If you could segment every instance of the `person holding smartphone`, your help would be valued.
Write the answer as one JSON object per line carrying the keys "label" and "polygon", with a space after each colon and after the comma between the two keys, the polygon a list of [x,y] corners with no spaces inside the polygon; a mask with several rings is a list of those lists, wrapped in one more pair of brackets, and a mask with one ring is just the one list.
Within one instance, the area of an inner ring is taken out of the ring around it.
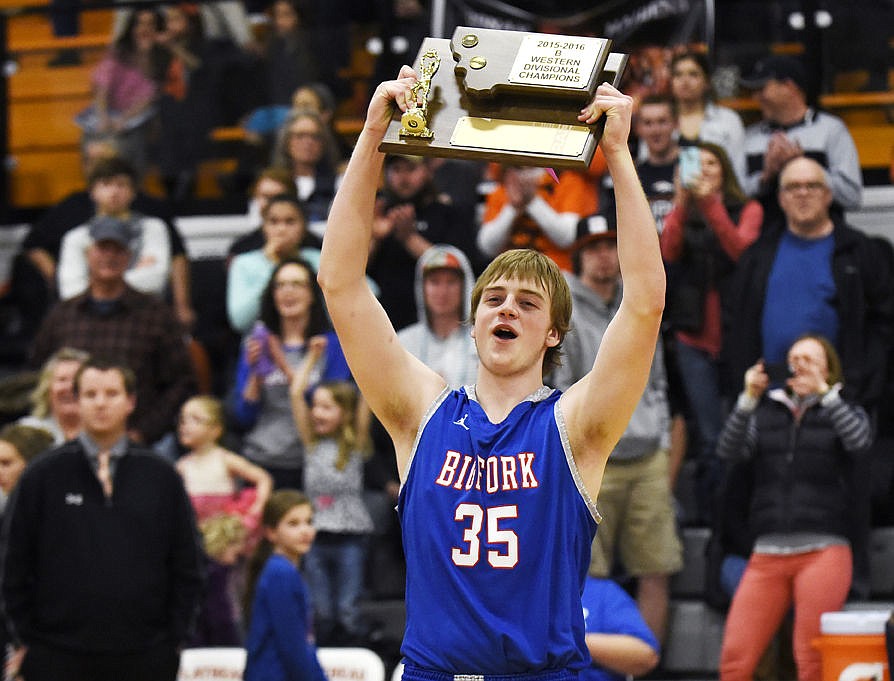
{"label": "person holding smartphone", "polygon": [[794,607],[793,651],[800,680],[818,679],[822,676],[820,652],[811,644],[820,634],[820,613],[841,610],[851,586],[853,571],[852,539],[859,523],[852,514],[857,489],[850,483],[856,464],[865,457],[874,437],[866,410],[842,397],[843,374],[841,362],[831,342],[820,334],[804,334],[789,346],[785,361],[791,372],[783,387],[773,388],[763,358],[744,372],[744,388],[720,435],[716,454],[725,459],[750,461],[753,467],[753,487],[747,507],[739,510],[748,517],[749,533],[757,539],[735,592],[726,621],[720,664],[720,681],[752,680],[757,663],[789,609]]}
{"label": "person holding smartphone", "polygon": [[688,145],[680,148],[679,153],[679,171],[680,183],[685,187],[691,189],[698,180],[701,173],[701,164],[700,151],[699,147],[692,145]]}
{"label": "person holding smartphone", "polygon": [[[724,148],[712,143],[700,142],[680,152],[680,167],[675,184],[674,206],[665,219],[660,241],[663,258],[673,272],[668,285],[668,304],[665,319],[672,329],[676,343],[677,361],[686,397],[696,425],[698,458],[697,484],[700,520],[710,520],[711,496],[721,477],[720,467],[713,455],[714,449],[726,412],[722,405],[719,357],[722,344],[721,320],[735,263],[744,250],[758,238],[762,226],[763,208],[743,193]],[[698,173],[691,161],[683,162],[691,148],[698,154]]]}

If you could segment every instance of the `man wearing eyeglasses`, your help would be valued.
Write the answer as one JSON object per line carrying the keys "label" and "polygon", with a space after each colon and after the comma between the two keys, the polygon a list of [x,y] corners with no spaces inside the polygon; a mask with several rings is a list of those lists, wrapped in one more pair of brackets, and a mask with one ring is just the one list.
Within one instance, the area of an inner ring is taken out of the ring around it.
{"label": "man wearing eyeglasses", "polygon": [[732,308],[738,311],[725,338],[732,376],[738,376],[761,357],[767,364],[785,362],[785,349],[804,332],[820,333],[832,340],[842,359],[848,398],[869,407],[880,397],[884,381],[886,361],[894,334],[894,288],[891,283],[894,254],[889,243],[873,240],[830,213],[833,196],[827,171],[815,160],[800,155],[783,166],[779,176],[778,198],[785,222],[784,229],[765,229],[760,238],[745,252],[739,262]]}

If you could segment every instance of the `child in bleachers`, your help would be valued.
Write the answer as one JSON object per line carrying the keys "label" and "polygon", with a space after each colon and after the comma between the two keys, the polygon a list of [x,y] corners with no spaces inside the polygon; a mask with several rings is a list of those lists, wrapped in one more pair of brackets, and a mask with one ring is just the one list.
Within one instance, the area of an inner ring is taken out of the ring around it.
{"label": "child in bleachers", "polygon": [[291,489],[280,489],[272,494],[263,511],[264,536],[249,562],[247,586],[244,602],[248,630],[246,639],[247,659],[244,676],[245,681],[264,679],[275,680],[325,681],[326,677],[317,659],[311,623],[312,615],[306,586],[299,570],[301,562],[311,547],[315,536],[313,507],[305,494]]}
{"label": "child in bleachers", "polygon": [[205,596],[199,613],[193,645],[197,647],[218,646],[242,646],[241,619],[239,615],[237,591],[240,583],[242,563],[241,559],[246,546],[247,534],[242,518],[234,514],[218,514],[203,521],[200,525],[206,557],[206,581]]}
{"label": "child in bleachers", "polygon": [[[205,395],[192,397],[181,408],[178,429],[179,441],[189,452],[178,460],[176,466],[181,475],[200,522],[219,513],[235,513],[241,516],[248,529],[255,528],[272,487],[272,481],[269,474],[243,457],[220,446],[219,441],[224,431],[223,406],[218,399]],[[239,490],[240,483],[247,483],[253,486]]]}
{"label": "child in bleachers", "polygon": [[363,501],[363,470],[368,441],[368,422],[364,423],[364,406],[360,403],[356,387],[348,381],[321,382],[310,392],[310,406],[306,396],[312,370],[325,351],[326,338],[316,337],[310,340],[307,354],[290,386],[290,396],[297,428],[305,444],[304,489],[314,506],[316,540],[306,559],[306,575],[315,606],[318,638],[323,643],[354,642],[361,638],[358,604],[364,582],[364,569],[368,536],[373,530],[372,519]]}

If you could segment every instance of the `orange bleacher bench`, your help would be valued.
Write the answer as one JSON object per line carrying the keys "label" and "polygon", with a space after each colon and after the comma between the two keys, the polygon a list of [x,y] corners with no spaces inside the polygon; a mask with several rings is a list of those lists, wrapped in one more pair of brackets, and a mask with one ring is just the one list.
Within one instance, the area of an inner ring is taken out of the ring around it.
{"label": "orange bleacher bench", "polygon": [[43,52],[51,52],[63,49],[106,49],[109,45],[110,39],[108,33],[59,37],[30,37],[24,36],[11,38],[7,49],[12,53]]}

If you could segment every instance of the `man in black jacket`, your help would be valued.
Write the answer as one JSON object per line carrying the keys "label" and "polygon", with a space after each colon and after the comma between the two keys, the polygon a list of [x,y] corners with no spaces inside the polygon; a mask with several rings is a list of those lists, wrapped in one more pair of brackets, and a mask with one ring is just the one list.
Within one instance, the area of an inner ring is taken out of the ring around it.
{"label": "man in black jacket", "polygon": [[847,398],[869,408],[877,402],[884,386],[887,359],[894,339],[894,284],[890,246],[886,246],[830,216],[829,208],[833,200],[826,171],[814,160],[802,156],[788,162],[780,173],[779,202],[787,220],[785,230],[766,228],[761,236],[739,259],[731,309],[737,311],[727,323],[725,352],[730,368],[729,394],[734,397],[746,369],[762,357],[767,364],[784,363],[786,350],[799,335],[809,332],[820,333],[831,340],[842,358]]}
{"label": "man in black jacket", "polygon": [[454,204],[442,195],[435,183],[433,171],[428,160],[418,156],[393,155],[386,158],[383,190],[378,197],[373,241],[366,273],[380,286],[379,299],[397,331],[418,321],[416,302],[414,297],[416,264],[420,256],[436,242],[456,247],[468,257],[475,273],[480,273],[486,263],[482,258],[475,243],[476,224],[471,210]]}
{"label": "man in black jacket", "polygon": [[179,475],[167,461],[127,440],[126,421],[136,402],[133,372],[122,366],[94,359],[84,363],[75,378],[75,389],[81,411],[83,434],[40,457],[25,471],[13,495],[3,530],[6,552],[3,558],[2,592],[6,614],[25,653],[20,672],[29,681],[176,681],[180,649],[194,620],[202,584],[201,554],[193,511]]}
{"label": "man in black jacket", "polygon": [[[785,365],[785,349],[803,333],[818,333],[831,340],[841,358],[844,378],[843,397],[872,411],[880,405],[888,377],[888,363],[894,340],[894,256],[890,244],[868,237],[829,213],[833,198],[827,173],[817,161],[801,156],[787,162],[779,176],[779,203],[787,221],[784,230],[765,225],[763,234],[738,260],[734,294],[729,309],[735,311],[724,332],[724,351],[730,370],[727,392],[733,397],[747,368],[762,358],[766,365]],[[865,598],[868,586],[868,543],[871,511],[869,494],[859,493],[848,510],[854,559],[854,595]],[[854,490],[864,490],[870,487],[871,471],[867,460],[855,464],[848,481]]]}

